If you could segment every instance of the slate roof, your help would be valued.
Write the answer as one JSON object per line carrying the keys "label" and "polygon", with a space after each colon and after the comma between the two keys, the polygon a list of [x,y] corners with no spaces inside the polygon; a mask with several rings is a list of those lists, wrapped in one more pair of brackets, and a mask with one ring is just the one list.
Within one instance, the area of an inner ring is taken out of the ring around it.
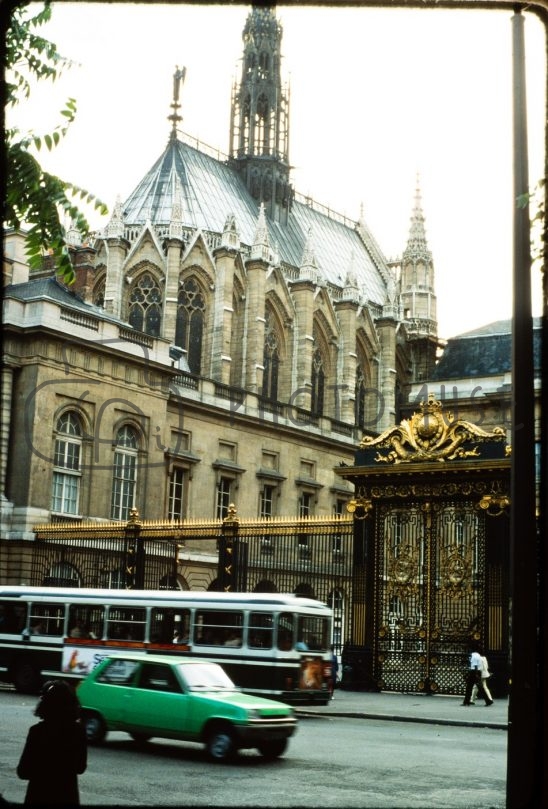
{"label": "slate roof", "polygon": [[[512,367],[512,320],[504,320],[492,323],[449,339],[442,356],[436,366],[432,375],[432,380],[440,380],[504,374],[510,372]],[[540,372],[541,348],[541,318],[534,318],[533,346],[535,371]]]}
{"label": "slate roof", "polygon": [[[163,153],[143,178],[122,206],[125,226],[144,225],[148,219],[154,225],[169,225],[174,199],[180,197],[183,226],[222,234],[228,214],[234,214],[242,244],[252,247],[257,226],[258,206],[236,170],[219,156],[215,157],[178,139],[169,140]],[[354,228],[340,216],[331,216],[316,207],[294,199],[287,226],[266,218],[271,246],[279,253],[281,262],[296,268],[300,267],[308,232],[311,227],[314,255],[324,281],[343,288],[350,267],[357,277],[359,289],[368,301],[381,307],[386,301],[386,283],[381,271],[387,273],[386,261],[372,235],[367,231],[367,248]]]}
{"label": "slate roof", "polygon": [[27,282],[6,285],[3,289],[3,297],[26,301],[49,299],[54,302],[79,311],[91,316],[95,316],[102,320],[108,320],[118,323],[126,323],[118,318],[109,314],[101,307],[86,302],[76,293],[70,290],[54,277],[41,277],[43,278],[31,279]]}

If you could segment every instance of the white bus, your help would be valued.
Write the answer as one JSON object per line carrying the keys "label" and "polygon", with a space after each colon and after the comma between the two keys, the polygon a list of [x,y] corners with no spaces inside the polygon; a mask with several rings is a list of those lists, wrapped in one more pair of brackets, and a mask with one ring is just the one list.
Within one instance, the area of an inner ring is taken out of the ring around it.
{"label": "white bus", "polygon": [[0,680],[11,683],[22,693],[36,693],[44,680],[59,677],[76,681],[85,676],[107,655],[130,650],[194,657],[219,663],[242,690],[295,704],[328,703],[331,672],[331,654],[332,610],[318,601],[284,594],[232,593],[217,592],[86,589],[53,587],[0,586]]}

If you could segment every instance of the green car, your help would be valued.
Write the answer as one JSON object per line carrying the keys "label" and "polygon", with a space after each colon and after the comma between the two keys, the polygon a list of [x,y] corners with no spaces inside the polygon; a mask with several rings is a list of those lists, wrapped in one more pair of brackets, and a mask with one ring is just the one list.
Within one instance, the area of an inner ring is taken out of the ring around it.
{"label": "green car", "polygon": [[127,731],[136,741],[143,742],[153,737],[158,737],[203,743],[210,758],[217,761],[228,760],[240,749],[256,747],[265,758],[274,758],[284,754],[289,738],[296,730],[297,722],[291,707],[283,703],[242,693],[218,664],[201,661],[184,660],[158,655],[121,654],[105,658],[78,686],[77,693],[81,705],[88,741],[97,744],[103,740],[108,730]]}

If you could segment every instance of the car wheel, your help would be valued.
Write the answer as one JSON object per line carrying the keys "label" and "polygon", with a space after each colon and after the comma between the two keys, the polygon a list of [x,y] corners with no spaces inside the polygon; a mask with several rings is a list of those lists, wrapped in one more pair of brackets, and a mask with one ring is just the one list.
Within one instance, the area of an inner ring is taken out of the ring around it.
{"label": "car wheel", "polygon": [[136,732],[130,732],[130,734],[129,734],[133,740],[139,744],[144,744],[152,737],[148,734]]}
{"label": "car wheel", "polygon": [[258,749],[262,756],[269,759],[273,759],[279,757],[285,752],[288,742],[286,738],[281,740],[269,741],[265,742],[258,746]]}
{"label": "car wheel", "polygon": [[236,752],[236,748],[233,730],[227,725],[218,726],[209,731],[206,742],[206,750],[210,759],[220,762],[228,760],[234,756]]}
{"label": "car wheel", "polygon": [[102,717],[96,712],[89,711],[83,713],[83,721],[88,743],[93,744],[100,744],[103,740],[106,734],[106,726]]}
{"label": "car wheel", "polygon": [[39,673],[30,662],[20,661],[16,666],[13,675],[13,682],[16,689],[19,693],[28,694],[37,694],[40,688],[41,680]]}

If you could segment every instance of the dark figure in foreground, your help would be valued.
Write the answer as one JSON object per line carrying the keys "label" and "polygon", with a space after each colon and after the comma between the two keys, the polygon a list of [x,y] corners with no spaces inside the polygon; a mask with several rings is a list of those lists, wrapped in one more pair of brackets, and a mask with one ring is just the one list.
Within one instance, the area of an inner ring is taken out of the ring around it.
{"label": "dark figure in foreground", "polygon": [[17,769],[18,778],[29,781],[24,801],[25,805],[47,805],[51,806],[72,805],[79,805],[78,775],[85,771],[87,764],[87,742],[84,728],[79,719],[80,707],[77,697],[71,687],[62,681],[54,680],[46,683],[43,687],[40,699],[34,713],[42,720],[29,729],[25,745]]}

